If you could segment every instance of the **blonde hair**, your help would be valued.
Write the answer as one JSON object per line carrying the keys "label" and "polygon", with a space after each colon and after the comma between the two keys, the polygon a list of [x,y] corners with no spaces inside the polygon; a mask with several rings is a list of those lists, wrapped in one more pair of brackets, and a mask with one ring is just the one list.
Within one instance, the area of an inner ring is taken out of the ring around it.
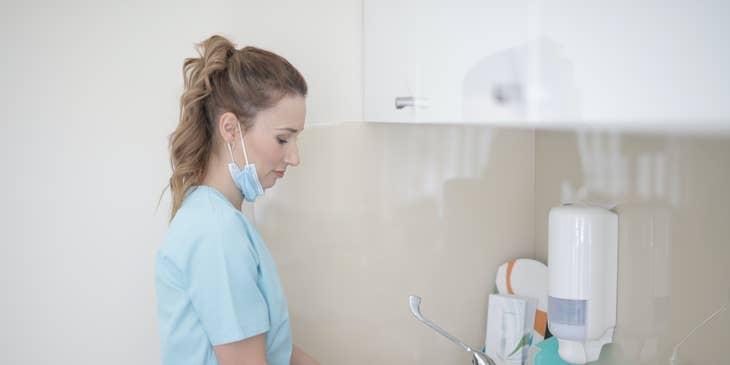
{"label": "blonde hair", "polygon": [[216,129],[215,123],[221,114],[227,112],[233,112],[246,128],[250,127],[257,112],[272,107],[283,97],[289,95],[307,96],[307,83],[298,70],[283,58],[271,52],[254,47],[245,47],[239,50],[227,39],[218,35],[214,35],[195,46],[200,57],[185,59],[183,66],[184,90],[180,100],[180,115],[179,124],[169,138],[169,145],[172,174],[169,180],[169,186],[172,195],[171,220],[179,209],[189,189],[201,183],[207,171],[207,162],[212,149],[214,133]]}

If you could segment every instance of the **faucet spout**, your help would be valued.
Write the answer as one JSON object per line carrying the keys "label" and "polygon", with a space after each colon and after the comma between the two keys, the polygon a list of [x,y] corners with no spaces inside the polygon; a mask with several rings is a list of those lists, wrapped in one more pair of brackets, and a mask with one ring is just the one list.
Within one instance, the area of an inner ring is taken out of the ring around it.
{"label": "faucet spout", "polygon": [[411,312],[417,319],[443,336],[472,354],[472,365],[495,365],[495,362],[488,356],[480,351],[473,349],[424,317],[420,310],[421,297],[411,295],[409,298],[409,304]]}

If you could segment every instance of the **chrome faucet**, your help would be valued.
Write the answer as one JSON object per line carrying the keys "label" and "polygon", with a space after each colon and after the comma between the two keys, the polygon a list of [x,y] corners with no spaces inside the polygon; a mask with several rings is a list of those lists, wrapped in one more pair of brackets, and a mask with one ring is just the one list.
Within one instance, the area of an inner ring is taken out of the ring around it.
{"label": "chrome faucet", "polygon": [[421,314],[420,309],[421,298],[418,296],[410,296],[409,301],[410,309],[413,315],[419,320],[454,343],[458,345],[468,352],[472,353],[472,365],[495,365],[495,362],[488,356],[480,351],[471,348],[439,327],[427,319]]}

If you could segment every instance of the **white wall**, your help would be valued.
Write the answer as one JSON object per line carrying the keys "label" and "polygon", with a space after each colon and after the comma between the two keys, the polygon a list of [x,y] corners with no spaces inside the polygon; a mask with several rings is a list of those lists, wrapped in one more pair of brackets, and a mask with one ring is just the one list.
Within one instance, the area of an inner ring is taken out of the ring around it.
{"label": "white wall", "polygon": [[0,4],[0,37],[3,47],[3,66],[0,70],[0,99],[3,103],[0,142],[3,177],[0,181],[0,230],[4,233],[0,246],[0,364],[72,363],[77,364],[157,364],[159,355],[153,279],[153,254],[166,229],[168,198],[157,211],[156,204],[169,175],[167,137],[176,125],[182,83],[181,70],[183,58],[195,55],[193,44],[216,32],[229,37],[240,46],[255,45],[278,52],[298,66],[310,83],[309,124],[361,119],[361,6],[360,1],[209,1],[119,2],[43,0]]}

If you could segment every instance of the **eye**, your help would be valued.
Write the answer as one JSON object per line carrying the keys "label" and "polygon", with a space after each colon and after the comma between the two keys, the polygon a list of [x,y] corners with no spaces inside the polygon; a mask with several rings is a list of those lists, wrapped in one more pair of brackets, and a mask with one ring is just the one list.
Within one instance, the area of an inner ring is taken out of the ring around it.
{"label": "eye", "polygon": [[284,144],[288,143],[288,140],[285,139],[280,137],[277,137],[277,139],[278,143],[283,145]]}

